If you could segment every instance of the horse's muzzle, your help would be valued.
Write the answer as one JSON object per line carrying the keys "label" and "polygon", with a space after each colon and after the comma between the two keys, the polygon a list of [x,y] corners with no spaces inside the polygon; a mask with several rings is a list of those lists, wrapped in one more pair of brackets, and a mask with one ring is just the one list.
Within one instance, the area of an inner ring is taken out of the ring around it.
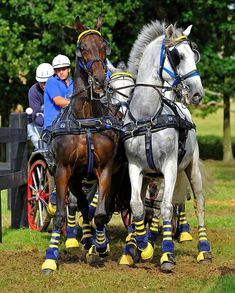
{"label": "horse's muzzle", "polygon": [[202,99],[202,96],[200,94],[196,93],[197,94],[194,94],[191,100],[191,103],[197,105],[195,104],[199,104]]}
{"label": "horse's muzzle", "polygon": [[95,75],[94,77],[93,75],[93,90],[97,93],[99,94],[100,93],[104,91],[105,85],[105,80],[106,80],[105,76],[101,78],[100,78]]}

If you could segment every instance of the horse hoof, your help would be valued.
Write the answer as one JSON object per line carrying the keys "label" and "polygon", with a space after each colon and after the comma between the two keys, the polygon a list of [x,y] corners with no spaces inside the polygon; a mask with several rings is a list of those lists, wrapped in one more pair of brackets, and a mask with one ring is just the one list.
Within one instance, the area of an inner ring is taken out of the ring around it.
{"label": "horse hoof", "polygon": [[183,232],[179,234],[181,235],[180,236],[178,242],[180,242],[180,243],[188,241],[192,241],[193,239],[192,235],[188,232]]}
{"label": "horse hoof", "polygon": [[173,269],[174,268],[176,263],[175,262],[174,255],[172,253],[166,252],[165,254],[164,252],[160,260],[161,266],[161,268],[160,266],[162,272],[165,273],[171,273]]}
{"label": "horse hoof", "polygon": [[92,246],[88,251],[86,255],[86,260],[89,265],[94,266],[102,266],[103,264],[103,262],[99,254],[96,250],[96,249],[95,245],[92,245]]}
{"label": "horse hoof", "polygon": [[148,241],[147,247],[142,251],[141,252],[141,261],[143,262],[147,262],[152,260],[154,251],[152,244],[149,242]]}
{"label": "horse hoof", "polygon": [[164,262],[161,266],[161,272],[166,273],[172,273],[175,266],[175,264],[170,262]]}
{"label": "horse hoof", "polygon": [[134,266],[134,260],[131,255],[122,255],[119,261],[119,265],[127,265],[131,267]]}
{"label": "horse hoof", "polygon": [[79,243],[78,243],[77,239],[73,238],[68,238],[65,243],[65,244],[66,249],[74,248],[78,248],[79,247]]}
{"label": "horse hoof", "polygon": [[213,262],[212,261],[212,257],[211,252],[206,251],[203,251],[199,252],[199,253],[197,257],[197,262],[201,264],[205,264]]}
{"label": "horse hoof", "polygon": [[58,266],[55,260],[50,259],[46,259],[42,265],[42,273],[47,274],[49,274],[57,270],[58,268]]}

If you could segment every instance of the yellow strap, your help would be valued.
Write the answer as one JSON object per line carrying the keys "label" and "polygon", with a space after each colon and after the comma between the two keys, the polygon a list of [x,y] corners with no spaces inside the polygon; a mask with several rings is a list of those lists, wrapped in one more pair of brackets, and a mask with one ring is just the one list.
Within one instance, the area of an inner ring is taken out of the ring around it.
{"label": "yellow strap", "polygon": [[133,76],[131,73],[127,72],[115,72],[117,73],[113,73],[111,76],[111,78],[119,75],[123,75],[131,77],[133,77]]}
{"label": "yellow strap", "polygon": [[187,39],[187,37],[185,36],[181,36],[177,38],[176,37],[175,41],[179,41],[183,39]]}
{"label": "yellow strap", "polygon": [[82,37],[83,36],[88,33],[96,33],[101,36],[101,33],[99,31],[95,30],[87,30],[83,31],[78,37],[78,41],[77,39],[78,43]]}

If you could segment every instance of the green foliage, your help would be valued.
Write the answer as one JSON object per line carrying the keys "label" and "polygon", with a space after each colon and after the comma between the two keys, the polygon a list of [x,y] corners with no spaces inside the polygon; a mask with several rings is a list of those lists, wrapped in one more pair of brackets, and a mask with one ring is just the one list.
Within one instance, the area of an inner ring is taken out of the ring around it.
{"label": "green foliage", "polygon": [[[148,0],[143,1],[137,0],[116,1],[112,0],[77,1],[73,0],[66,1],[62,0],[36,0],[32,1],[20,0],[2,0],[1,4],[0,17],[0,64],[1,68],[0,75],[0,112],[5,122],[8,118],[9,111],[13,104],[20,102],[25,106],[27,105],[27,92],[29,88],[35,81],[35,69],[41,62],[51,62],[54,56],[60,53],[64,53],[71,59],[74,66],[76,40],[77,36],[73,28],[73,20],[78,14],[83,23],[93,29],[98,15],[102,15],[103,21],[102,33],[112,45],[111,61],[115,63],[120,60],[127,61],[131,47],[143,25],[153,20],[158,19],[168,24],[176,22],[185,29],[189,24],[193,24],[193,29],[191,35],[192,40],[197,43],[202,57],[199,67],[204,87],[223,95],[216,97],[212,94],[207,94],[207,101],[212,99],[218,102],[225,93],[228,97],[234,95],[235,85],[234,79],[235,65],[234,59],[235,45],[234,11],[230,0],[203,1],[199,0],[191,1],[179,0],[175,1],[169,0],[156,2]],[[205,116],[212,110],[204,110]]]}

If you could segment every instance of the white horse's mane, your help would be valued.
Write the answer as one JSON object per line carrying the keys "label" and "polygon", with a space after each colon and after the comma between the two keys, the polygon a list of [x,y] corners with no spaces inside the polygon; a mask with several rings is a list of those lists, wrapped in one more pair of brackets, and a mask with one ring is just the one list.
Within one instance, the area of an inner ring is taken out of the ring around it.
{"label": "white horse's mane", "polygon": [[[160,36],[166,34],[166,26],[165,22],[160,23],[157,19],[148,24],[144,25],[132,47],[129,57],[128,62],[128,71],[132,73],[135,77],[137,75],[139,64],[144,51],[147,45]],[[175,33],[176,35],[180,35],[180,31],[176,31],[175,26],[174,27]]]}

